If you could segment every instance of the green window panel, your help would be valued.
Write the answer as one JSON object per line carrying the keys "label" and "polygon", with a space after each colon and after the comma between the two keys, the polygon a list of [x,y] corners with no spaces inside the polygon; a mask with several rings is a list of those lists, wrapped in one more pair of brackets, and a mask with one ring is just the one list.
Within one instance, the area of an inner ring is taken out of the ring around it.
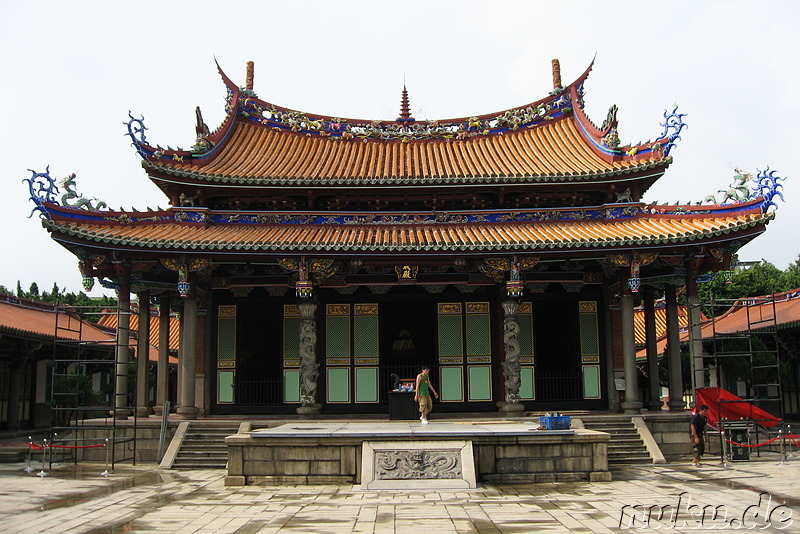
{"label": "green window panel", "polygon": [[355,403],[378,403],[378,368],[370,367],[372,368],[355,368]]}
{"label": "green window panel", "polygon": [[438,339],[439,357],[456,356],[463,356],[462,315],[438,315]]}
{"label": "green window panel", "polygon": [[601,398],[600,377],[600,365],[582,365],[583,383],[583,395],[585,399],[597,399]]}
{"label": "green window panel", "polygon": [[326,358],[350,358],[351,354],[350,316],[332,316],[328,315],[326,319]]}
{"label": "green window panel", "polygon": [[535,400],[535,368],[532,366],[523,366],[520,370],[520,384],[519,395],[521,400]]}
{"label": "green window panel", "polygon": [[466,321],[467,356],[485,356],[491,354],[490,314],[466,314]]}
{"label": "green window panel", "polygon": [[299,332],[301,319],[296,317],[284,317],[283,324],[283,352],[284,358],[291,359],[299,359],[299,349],[300,337]]}
{"label": "green window panel", "polygon": [[599,340],[597,318],[597,313],[579,313],[579,319],[580,335],[581,355],[599,355]]}
{"label": "green window panel", "polygon": [[221,370],[217,372],[217,404],[229,404],[234,402],[234,382],[235,372],[232,370]]}
{"label": "green window panel", "polygon": [[350,403],[350,367],[338,367],[330,368],[327,369],[327,403]]}
{"label": "green window panel", "polygon": [[459,366],[454,366],[450,367],[440,367],[440,389],[438,391],[443,402],[463,402],[464,398],[463,383],[463,367]]}
{"label": "green window panel", "polygon": [[518,336],[518,340],[520,345],[520,357],[534,357],[533,328],[533,316],[529,313],[525,314],[519,314],[517,318],[520,329]]}
{"label": "green window panel", "polygon": [[236,338],[237,318],[225,318],[219,317],[218,322],[217,349],[217,359],[219,367],[235,367],[236,353]]}
{"label": "green window panel", "polygon": [[492,398],[491,375],[491,368],[488,366],[468,366],[469,401],[490,401]]}
{"label": "green window panel", "polygon": [[368,316],[354,316],[354,357],[377,357],[379,353],[379,324],[377,315],[372,315]]}
{"label": "green window panel", "polygon": [[296,403],[300,402],[300,371],[297,369],[284,369],[284,403]]}

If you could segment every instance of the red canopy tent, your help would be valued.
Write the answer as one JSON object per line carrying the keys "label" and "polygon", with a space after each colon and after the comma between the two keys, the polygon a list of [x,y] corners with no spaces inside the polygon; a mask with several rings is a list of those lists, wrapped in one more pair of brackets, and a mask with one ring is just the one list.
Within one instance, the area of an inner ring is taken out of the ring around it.
{"label": "red canopy tent", "polygon": [[779,423],[780,419],[723,389],[718,387],[708,387],[696,389],[696,404],[695,411],[701,405],[706,404],[709,408],[707,416],[708,424],[716,427],[721,417],[730,420],[738,420],[743,419],[752,420],[765,427],[774,427]]}

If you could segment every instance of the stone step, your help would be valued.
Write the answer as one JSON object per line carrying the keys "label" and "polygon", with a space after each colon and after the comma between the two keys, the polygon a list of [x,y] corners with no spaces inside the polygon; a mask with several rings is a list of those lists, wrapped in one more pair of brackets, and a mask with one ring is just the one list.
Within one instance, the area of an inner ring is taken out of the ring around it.
{"label": "stone step", "polygon": [[217,433],[213,434],[205,433],[198,433],[188,432],[184,438],[184,441],[209,442],[213,442],[224,443],[225,438],[234,434],[228,433]]}
{"label": "stone step", "polygon": [[187,451],[181,450],[178,454],[177,458],[228,458],[228,451],[222,451],[218,452],[214,451]]}
{"label": "stone step", "polygon": [[224,469],[227,467],[227,463],[216,463],[210,462],[194,463],[190,462],[186,463],[176,461],[171,468],[176,469]]}
{"label": "stone step", "polygon": [[637,464],[649,464],[653,462],[649,456],[639,458],[637,457],[630,457],[628,458],[615,460],[613,463],[609,462],[610,465]]}
{"label": "stone step", "polygon": [[626,444],[616,444],[611,442],[608,447],[609,452],[613,451],[622,450],[646,450],[643,442]]}
{"label": "stone step", "polygon": [[201,423],[193,422],[188,431],[173,464],[174,469],[224,469],[227,465],[227,447],[224,442],[225,438],[238,433],[239,425],[219,426]]}
{"label": "stone step", "polygon": [[224,444],[211,444],[189,443],[184,442],[182,445],[181,450],[192,450],[199,451],[197,450],[210,451],[227,451],[227,446]]}
{"label": "stone step", "polygon": [[599,425],[595,426],[584,425],[584,428],[591,430],[598,430],[601,432],[608,432],[612,434],[616,434],[618,432],[634,432],[637,430],[632,426],[603,426]]}
{"label": "stone step", "polygon": [[26,449],[18,448],[5,448],[0,450],[0,463],[15,463],[24,461],[28,458],[28,453]]}
{"label": "stone step", "polygon": [[644,454],[649,456],[646,449],[643,447],[640,449],[608,449],[608,457],[615,456],[624,456],[628,454]]}

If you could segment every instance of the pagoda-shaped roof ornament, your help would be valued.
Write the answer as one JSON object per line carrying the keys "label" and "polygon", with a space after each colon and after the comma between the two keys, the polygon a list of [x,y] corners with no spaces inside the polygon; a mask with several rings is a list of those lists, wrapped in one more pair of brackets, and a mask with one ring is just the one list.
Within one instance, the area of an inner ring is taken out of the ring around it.
{"label": "pagoda-shaped roof ornament", "polygon": [[411,124],[415,122],[415,118],[411,117],[409,100],[407,88],[406,88],[405,83],[402,92],[401,100],[400,115],[396,120],[398,123],[407,124]]}

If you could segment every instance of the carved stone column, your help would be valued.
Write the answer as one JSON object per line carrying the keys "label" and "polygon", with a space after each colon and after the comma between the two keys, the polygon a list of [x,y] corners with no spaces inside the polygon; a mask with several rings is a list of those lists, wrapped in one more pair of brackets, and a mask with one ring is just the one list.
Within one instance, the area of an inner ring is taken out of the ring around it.
{"label": "carved stone column", "polygon": [[519,359],[520,347],[518,337],[520,330],[517,318],[519,303],[515,300],[510,299],[502,302],[504,313],[504,332],[503,336],[505,355],[502,365],[504,377],[505,400],[497,403],[501,412],[519,415],[524,411],[524,405],[520,403],[519,393],[520,387],[520,363]]}
{"label": "carved stone column", "polygon": [[670,399],[668,404],[671,411],[683,411],[687,405],[683,400],[683,393],[684,387],[683,383],[679,325],[677,295],[675,285],[667,284],[665,290],[667,341],[667,353]]}
{"label": "carved stone column", "polygon": [[148,402],[149,382],[149,352],[150,346],[149,342],[150,332],[150,308],[149,295],[146,291],[138,294],[139,307],[138,318],[138,329],[137,350],[136,417],[148,417],[153,411]]}
{"label": "carved stone column", "polygon": [[310,416],[320,413],[321,405],[316,402],[317,379],[319,374],[319,364],[316,357],[316,329],[315,312],[318,306],[311,302],[303,302],[298,305],[301,315],[301,320],[299,334],[300,372],[300,405],[297,409],[297,414]]}
{"label": "carved stone column", "polygon": [[655,310],[655,297],[652,288],[647,287],[644,292],[644,316],[645,322],[646,344],[648,379],[649,392],[650,400],[648,404],[648,409],[652,411],[661,411],[662,405],[660,394],[660,387],[657,345],[657,340]]}
{"label": "carved stone column", "polygon": [[183,307],[184,322],[181,340],[182,351],[179,364],[181,379],[179,391],[179,406],[176,411],[181,418],[189,420],[197,418],[198,411],[195,405],[196,346],[197,342],[196,336],[197,318],[197,297],[194,289],[184,300]]}
{"label": "carved stone column", "polygon": [[[621,298],[621,323],[625,386],[625,400],[621,405],[625,413],[632,414],[639,414],[642,407],[642,403],[639,398],[638,383],[638,374],[635,357],[634,320],[633,309],[633,297],[624,283]],[[621,279],[627,281],[627,277],[623,276]]]}
{"label": "carved stone column", "polygon": [[118,303],[118,321],[116,334],[117,350],[116,356],[117,360],[115,387],[115,419],[126,420],[132,412],[128,407],[128,366],[130,359],[130,279],[128,269],[123,267],[119,280]]}
{"label": "carved stone column", "polygon": [[163,405],[169,398],[169,364],[168,360],[170,328],[170,298],[165,296],[159,297],[159,334],[158,359],[156,385],[156,401],[154,409],[156,415],[162,415],[163,409]]}

